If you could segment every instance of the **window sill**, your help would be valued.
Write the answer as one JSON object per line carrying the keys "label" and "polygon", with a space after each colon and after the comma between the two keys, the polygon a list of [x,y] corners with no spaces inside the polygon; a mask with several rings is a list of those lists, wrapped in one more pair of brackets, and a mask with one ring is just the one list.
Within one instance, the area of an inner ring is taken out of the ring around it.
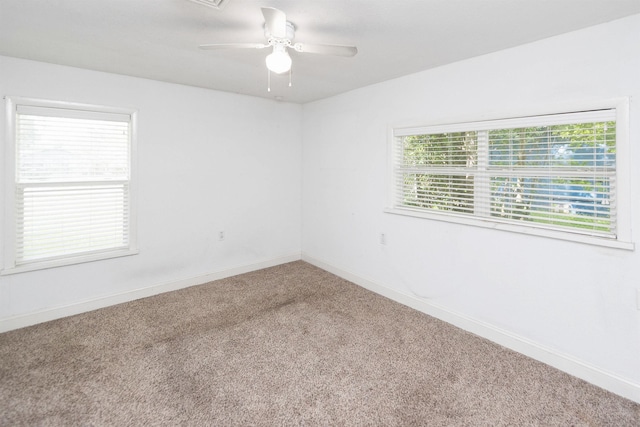
{"label": "window sill", "polygon": [[385,213],[454,223],[511,232],[574,242],[592,245],[633,251],[635,248],[635,243],[602,237],[592,236],[564,231],[541,228],[521,226],[513,224],[505,223],[489,219],[474,218],[447,214],[446,215],[421,211],[404,208],[385,208]]}
{"label": "window sill", "polygon": [[127,249],[123,250],[117,250],[90,254],[51,260],[28,263],[19,266],[3,268],[0,272],[0,276],[15,274],[26,272],[58,267],[115,258],[135,255],[140,252],[136,249]]}

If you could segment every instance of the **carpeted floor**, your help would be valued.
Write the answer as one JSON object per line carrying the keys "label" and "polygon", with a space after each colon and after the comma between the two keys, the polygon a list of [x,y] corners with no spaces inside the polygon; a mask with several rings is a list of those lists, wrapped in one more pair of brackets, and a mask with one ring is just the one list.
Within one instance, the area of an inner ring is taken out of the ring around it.
{"label": "carpeted floor", "polygon": [[0,335],[0,425],[5,426],[245,425],[466,426],[640,426],[640,406],[545,365],[370,292],[300,261],[18,330]]}

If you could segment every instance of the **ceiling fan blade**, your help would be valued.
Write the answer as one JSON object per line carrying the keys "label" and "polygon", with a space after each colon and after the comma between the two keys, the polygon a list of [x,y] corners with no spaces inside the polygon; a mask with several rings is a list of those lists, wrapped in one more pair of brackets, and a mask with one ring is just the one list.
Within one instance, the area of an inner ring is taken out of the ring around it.
{"label": "ceiling fan blade", "polygon": [[268,32],[272,37],[277,38],[286,38],[287,34],[287,22],[285,13],[277,9],[269,7],[263,7],[262,11],[265,21],[265,26]]}
{"label": "ceiling fan blade", "polygon": [[270,45],[259,43],[233,43],[229,44],[207,44],[199,45],[199,49],[212,50],[235,49],[261,49],[269,46]]}
{"label": "ceiling fan blade", "polygon": [[304,53],[310,53],[331,55],[349,57],[355,56],[358,52],[357,47],[353,46],[325,45],[312,44],[302,43],[297,43],[293,46],[296,51]]}

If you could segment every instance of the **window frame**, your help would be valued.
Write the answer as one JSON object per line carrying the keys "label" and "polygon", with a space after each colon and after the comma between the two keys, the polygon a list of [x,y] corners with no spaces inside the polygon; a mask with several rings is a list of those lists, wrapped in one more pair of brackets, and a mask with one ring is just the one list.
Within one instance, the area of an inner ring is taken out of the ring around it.
{"label": "window frame", "polygon": [[[533,108],[505,116],[482,117],[481,120],[441,120],[437,122],[403,123],[390,126],[387,147],[387,195],[385,213],[447,222],[562,240],[614,248],[630,250],[635,249],[631,233],[630,179],[629,156],[630,152],[629,135],[629,98],[617,98],[603,101],[586,102],[554,108]],[[515,121],[537,120],[541,117],[606,109],[615,110],[616,130],[616,176],[617,188],[616,237],[595,236],[582,233],[578,230],[566,230],[550,229],[522,224],[507,223],[491,217],[466,215],[449,212],[436,212],[423,209],[396,206],[396,174],[395,149],[399,137],[411,134],[419,134],[427,129],[430,133],[484,130],[511,124]]]}
{"label": "window frame", "polygon": [[[5,96],[6,118],[6,139],[4,145],[4,172],[2,176],[5,181],[4,188],[4,220],[2,225],[4,233],[3,244],[3,267],[0,271],[0,275],[6,275],[95,261],[134,255],[138,253],[137,238],[137,170],[136,166],[137,150],[137,110],[128,108],[21,97],[15,96]],[[112,114],[125,115],[129,116],[130,131],[129,144],[129,179],[128,246],[124,248],[111,249],[75,254],[46,260],[17,264],[16,255],[17,236],[16,223],[16,157],[17,143],[16,138],[17,114],[18,106],[32,107],[55,108],[71,111],[75,110],[83,113]]]}

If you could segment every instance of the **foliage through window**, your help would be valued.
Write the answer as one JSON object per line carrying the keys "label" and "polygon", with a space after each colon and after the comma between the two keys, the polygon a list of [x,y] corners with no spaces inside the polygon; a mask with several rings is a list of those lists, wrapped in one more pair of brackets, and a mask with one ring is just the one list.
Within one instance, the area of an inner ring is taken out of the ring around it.
{"label": "foliage through window", "polygon": [[393,187],[393,207],[397,209],[475,218],[489,221],[571,232],[615,239],[617,233],[616,210],[617,195],[616,178],[616,111],[612,109],[475,123],[394,130]]}

